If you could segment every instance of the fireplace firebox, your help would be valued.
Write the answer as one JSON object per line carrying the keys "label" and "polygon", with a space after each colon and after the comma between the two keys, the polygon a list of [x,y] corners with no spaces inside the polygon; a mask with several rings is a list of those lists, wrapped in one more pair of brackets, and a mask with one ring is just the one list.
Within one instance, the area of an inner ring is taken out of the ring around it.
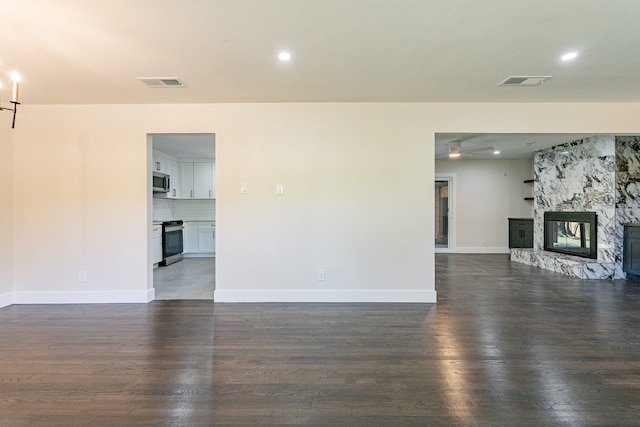
{"label": "fireplace firebox", "polygon": [[586,258],[597,259],[597,217],[595,212],[552,212],[544,212],[544,250],[578,256]]}

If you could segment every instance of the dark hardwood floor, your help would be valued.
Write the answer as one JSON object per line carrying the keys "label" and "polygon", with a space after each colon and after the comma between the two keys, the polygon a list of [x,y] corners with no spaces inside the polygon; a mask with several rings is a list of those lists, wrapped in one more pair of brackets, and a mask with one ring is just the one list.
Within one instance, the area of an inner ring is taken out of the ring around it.
{"label": "dark hardwood floor", "polygon": [[0,309],[0,426],[274,425],[293,424],[328,426],[476,425],[480,426],[561,425],[638,425],[640,421],[640,283],[627,281],[590,281],[575,279],[511,262],[506,255],[436,255],[438,304],[216,304],[204,300],[158,301],[149,304],[12,306]]}

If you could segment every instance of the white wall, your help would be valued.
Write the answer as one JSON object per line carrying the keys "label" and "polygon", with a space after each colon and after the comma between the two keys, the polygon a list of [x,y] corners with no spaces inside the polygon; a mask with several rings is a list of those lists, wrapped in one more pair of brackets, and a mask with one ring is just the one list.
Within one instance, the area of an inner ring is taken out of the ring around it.
{"label": "white wall", "polygon": [[443,159],[435,161],[435,171],[439,174],[451,173],[455,175],[456,216],[454,220],[455,226],[455,241],[449,252],[478,253],[508,253],[508,218],[532,218],[533,201],[525,201],[524,197],[533,196],[533,186],[523,181],[534,178],[532,160],[477,160],[459,159],[455,160]]}
{"label": "white wall", "polygon": [[12,143],[11,114],[8,112],[0,112],[0,183],[2,183],[3,199],[0,203],[0,247],[0,307],[12,304],[13,299],[12,293],[13,291],[13,210]]}
{"label": "white wall", "polygon": [[[433,299],[432,264],[428,257],[433,230],[424,221],[424,213],[429,203],[425,196],[425,183],[433,172],[431,158],[433,147],[420,121],[405,121],[405,106],[399,105],[292,105],[250,106],[247,112],[252,119],[244,124],[233,140],[217,131],[217,167],[220,175],[216,181],[222,185],[217,204],[217,294],[224,299],[238,300],[275,297],[286,300],[394,300],[423,301]],[[326,270],[326,282],[317,282],[318,269]],[[276,184],[284,184],[284,196],[275,195]],[[240,195],[239,186],[245,181],[250,193]]]}
{"label": "white wall", "polygon": [[[146,135],[140,131],[140,106],[97,106],[75,107],[56,106],[25,108],[19,129],[14,133],[14,186],[15,302],[47,302],[146,301],[147,208],[146,193]],[[86,270],[87,282],[78,281],[78,270]]]}
{"label": "white wall", "polygon": [[[152,296],[149,250],[152,204],[147,173],[151,155],[146,133],[215,133],[217,172],[217,254],[216,297],[218,301],[310,300],[435,302],[433,230],[433,140],[436,132],[495,132],[640,133],[640,104],[356,104],[293,104],[21,106],[20,128],[14,133],[14,295],[17,302],[145,301]],[[275,196],[275,184],[284,184],[285,196]],[[326,269],[326,282],[316,281],[319,268]],[[79,282],[77,271],[86,270],[87,282]],[[241,182],[249,184],[249,194],[239,193]]]}

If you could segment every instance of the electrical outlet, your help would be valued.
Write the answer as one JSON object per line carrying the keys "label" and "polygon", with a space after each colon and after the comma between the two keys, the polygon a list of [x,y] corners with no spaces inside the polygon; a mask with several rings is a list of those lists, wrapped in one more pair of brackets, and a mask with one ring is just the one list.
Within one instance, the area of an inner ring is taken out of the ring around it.
{"label": "electrical outlet", "polygon": [[482,237],[481,240],[482,245],[486,245],[487,241],[486,242],[486,237]]}
{"label": "electrical outlet", "polygon": [[87,280],[86,275],[86,271],[84,270],[78,270],[78,279],[80,282],[84,282]]}
{"label": "electrical outlet", "polygon": [[325,281],[326,279],[326,275],[325,270],[321,269],[319,270],[318,271],[318,281]]}
{"label": "electrical outlet", "polygon": [[240,187],[240,190],[241,194],[247,194],[248,192],[248,184],[246,183],[242,183]]}

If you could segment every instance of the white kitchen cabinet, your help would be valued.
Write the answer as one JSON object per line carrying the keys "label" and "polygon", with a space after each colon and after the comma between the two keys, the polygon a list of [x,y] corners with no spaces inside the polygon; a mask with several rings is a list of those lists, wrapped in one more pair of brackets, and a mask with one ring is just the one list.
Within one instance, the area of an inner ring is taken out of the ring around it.
{"label": "white kitchen cabinet", "polygon": [[156,264],[163,260],[162,239],[162,225],[153,225],[152,229],[153,249],[153,264]]}
{"label": "white kitchen cabinet", "polygon": [[198,222],[185,222],[183,232],[183,249],[184,253],[194,253],[198,252]]}
{"label": "white kitchen cabinet", "polygon": [[180,187],[181,189],[180,194],[180,198],[184,199],[188,199],[193,198],[193,163],[189,163],[182,162],[180,165]]}
{"label": "white kitchen cabinet", "polygon": [[184,223],[183,240],[184,252],[185,256],[204,257],[210,257],[215,255],[215,221],[187,221]]}
{"label": "white kitchen cabinet", "polygon": [[183,162],[180,164],[181,174],[181,191],[180,198],[207,199],[215,199],[215,164],[212,162]]}
{"label": "white kitchen cabinet", "polygon": [[194,163],[193,169],[194,171],[194,198],[200,199],[204,199],[211,198],[212,170],[211,163]]}
{"label": "white kitchen cabinet", "polygon": [[215,222],[198,222],[198,252],[205,253],[211,253],[215,252]]}
{"label": "white kitchen cabinet", "polygon": [[176,161],[169,159],[167,161],[167,170],[169,171],[170,179],[170,188],[167,198],[173,198],[171,199],[179,198],[181,189],[180,186],[181,177],[180,170],[180,164]]}
{"label": "white kitchen cabinet", "polygon": [[153,170],[157,172],[165,173],[166,174],[170,174],[169,167],[169,159],[166,157],[161,155],[160,153],[154,152],[153,155]]}
{"label": "white kitchen cabinet", "polygon": [[216,171],[215,162],[211,162],[211,181],[210,189],[211,187],[210,198],[215,200],[216,196]]}

